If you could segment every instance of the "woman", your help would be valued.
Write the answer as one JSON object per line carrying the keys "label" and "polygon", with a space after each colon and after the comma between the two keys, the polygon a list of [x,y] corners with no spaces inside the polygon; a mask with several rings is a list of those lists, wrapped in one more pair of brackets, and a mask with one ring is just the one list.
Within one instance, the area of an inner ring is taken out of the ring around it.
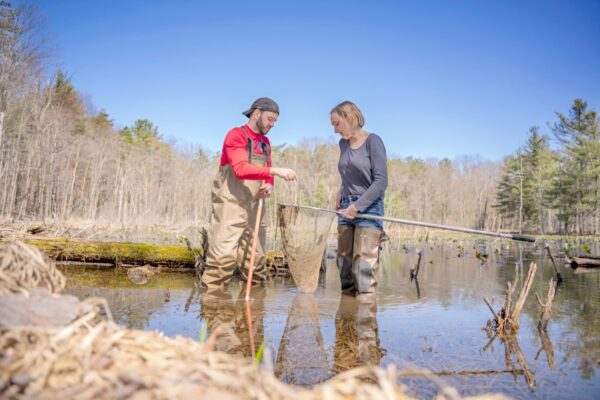
{"label": "woman", "polygon": [[382,221],[356,218],[356,213],[384,216],[384,196],[387,185],[387,160],[385,147],[380,137],[363,129],[365,121],[360,109],[351,101],[344,101],[331,110],[330,116],[334,131],[340,135],[340,156],[338,167],[342,181],[336,207],[344,212],[339,218],[338,229],[338,253],[337,262],[340,273],[342,293],[374,295],[377,283],[376,276],[379,266],[379,254],[381,241],[384,236]]}

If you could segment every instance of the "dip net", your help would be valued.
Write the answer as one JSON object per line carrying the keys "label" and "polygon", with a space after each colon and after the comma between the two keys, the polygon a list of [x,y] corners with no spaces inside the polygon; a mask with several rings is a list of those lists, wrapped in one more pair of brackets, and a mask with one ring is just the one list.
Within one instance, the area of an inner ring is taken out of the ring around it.
{"label": "dip net", "polygon": [[278,204],[278,219],[282,237],[283,249],[290,272],[296,285],[301,292],[308,293],[314,292],[318,285],[319,273],[330,230],[335,214],[322,212],[317,210],[301,208],[293,205]]}

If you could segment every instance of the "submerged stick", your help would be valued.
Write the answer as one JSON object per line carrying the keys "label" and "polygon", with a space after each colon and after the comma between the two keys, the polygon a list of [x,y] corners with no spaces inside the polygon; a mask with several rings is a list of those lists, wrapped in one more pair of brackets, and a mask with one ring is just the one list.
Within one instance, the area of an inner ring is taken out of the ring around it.
{"label": "submerged stick", "polygon": [[419,300],[421,296],[420,292],[420,288],[418,278],[415,277],[414,281],[415,283],[417,297]]}
{"label": "submerged stick", "polygon": [[489,301],[486,297],[484,297],[484,301],[492,313],[496,321],[497,319],[498,321],[498,316],[492,307]]}
{"label": "submerged stick", "polygon": [[559,272],[557,267],[553,256],[551,252],[551,250],[549,244],[546,244],[545,248],[546,248],[548,254],[553,266],[556,276],[557,283],[559,283],[563,281],[563,279],[561,273]]}
{"label": "submerged stick", "polygon": [[521,375],[526,372],[522,369],[506,369],[504,370],[475,370],[453,371],[441,371],[437,372],[419,371],[402,371],[398,372],[398,377],[423,376],[425,377],[430,376],[455,376],[478,375],[485,375],[508,374]]}
{"label": "submerged stick", "polygon": [[420,265],[422,257],[422,251],[419,250],[417,253],[418,255],[418,259],[416,265],[414,269],[410,269],[410,276],[411,280],[416,279],[418,275],[420,267]]}

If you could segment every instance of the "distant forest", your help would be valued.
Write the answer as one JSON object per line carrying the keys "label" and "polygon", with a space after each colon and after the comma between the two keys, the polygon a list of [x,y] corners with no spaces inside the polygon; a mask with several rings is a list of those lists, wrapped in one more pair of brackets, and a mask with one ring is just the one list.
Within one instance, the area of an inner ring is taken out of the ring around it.
{"label": "distant forest", "polygon": [[[0,217],[6,221],[37,219],[65,222],[88,220],[120,224],[124,226],[158,224],[189,224],[206,225],[210,219],[210,193],[213,177],[218,167],[219,154],[212,154],[201,147],[183,146],[165,141],[158,127],[150,120],[141,118],[118,130],[106,111],[92,112],[65,72],[51,72],[44,37],[40,34],[34,9],[0,2]],[[485,161],[477,157],[463,157],[455,160],[441,159],[389,158],[389,184],[385,200],[386,216],[485,229],[543,233],[600,234],[600,137],[598,116],[582,99],[576,99],[565,114],[558,112],[545,133],[537,127],[530,128],[528,140],[511,155],[498,162]],[[280,181],[276,182],[274,194],[268,201],[270,226],[276,223],[276,202],[286,201],[331,208],[340,183],[337,171],[338,145],[311,140],[292,146],[280,146],[273,149],[273,165],[295,168],[299,176],[298,186]],[[226,132],[199,132],[198,137],[211,134],[225,136]]]}

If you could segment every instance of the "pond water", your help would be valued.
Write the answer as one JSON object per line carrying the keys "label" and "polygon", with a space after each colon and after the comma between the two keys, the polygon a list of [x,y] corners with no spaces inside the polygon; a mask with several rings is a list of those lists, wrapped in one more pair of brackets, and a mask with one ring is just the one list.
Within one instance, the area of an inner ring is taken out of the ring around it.
{"label": "pond water", "polygon": [[[540,312],[534,293],[545,299],[553,268],[541,244],[531,245],[493,241],[467,242],[431,240],[386,249],[383,253],[376,302],[362,302],[339,293],[339,280],[334,259],[328,259],[328,267],[315,294],[300,294],[290,278],[276,277],[263,288],[254,288],[250,304],[244,301],[244,285],[238,281],[232,282],[225,293],[207,295],[198,291],[193,274],[159,273],[140,286],[131,283],[122,270],[92,270],[77,266],[62,267],[67,277],[67,292],[82,298],[101,296],[107,298],[116,321],[125,327],[161,331],[170,336],[180,335],[199,340],[205,324],[209,334],[221,325],[222,334],[218,349],[251,357],[264,344],[264,363],[283,381],[299,385],[310,386],[357,365],[372,363],[385,366],[393,362],[400,369],[420,370],[424,368],[438,373],[439,377],[405,376],[402,381],[419,397],[432,397],[443,384],[453,385],[462,395],[498,392],[517,398],[600,398],[600,313],[600,271],[580,272],[564,266],[557,260],[564,282],[558,287],[546,336],[540,336],[537,329]],[[503,303],[507,282],[519,277],[519,289],[532,261],[538,265],[532,288],[520,319],[520,330],[510,345],[497,338],[491,341],[484,329],[491,313],[482,298],[493,299],[494,308],[498,310]],[[410,271],[417,263],[417,249],[423,252],[417,281],[410,279]],[[598,243],[587,243],[592,254],[600,254]],[[554,253],[558,253],[561,243],[553,243]],[[523,370],[532,373],[528,383]]]}

